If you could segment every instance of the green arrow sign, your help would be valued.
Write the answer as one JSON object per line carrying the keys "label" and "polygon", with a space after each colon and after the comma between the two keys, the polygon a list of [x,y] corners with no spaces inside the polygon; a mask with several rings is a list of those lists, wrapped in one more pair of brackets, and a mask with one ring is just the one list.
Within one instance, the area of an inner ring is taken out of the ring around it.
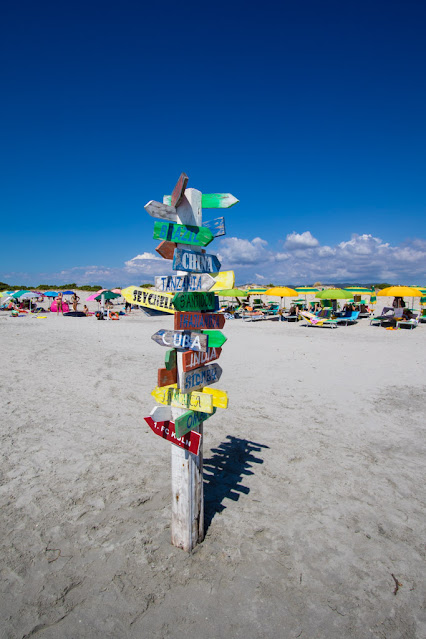
{"label": "green arrow sign", "polygon": [[189,411],[186,412],[182,415],[174,419],[175,425],[176,436],[179,438],[183,436],[197,426],[202,422],[207,420],[210,417],[216,412],[216,408],[213,408],[213,413],[209,414],[209,413]]}
{"label": "green arrow sign", "polygon": [[[230,208],[240,201],[229,193],[213,193],[211,194],[202,194],[202,208]],[[170,206],[171,204],[171,195],[166,195],[163,199],[164,203]]]}
{"label": "green arrow sign", "polygon": [[228,340],[225,336],[221,331],[217,330],[203,330],[203,334],[208,335],[208,347],[220,347]]}
{"label": "green arrow sign", "polygon": [[209,228],[193,226],[188,225],[174,224],[166,222],[156,221],[154,224],[154,233],[153,238],[177,243],[201,246],[207,246],[215,237]]}

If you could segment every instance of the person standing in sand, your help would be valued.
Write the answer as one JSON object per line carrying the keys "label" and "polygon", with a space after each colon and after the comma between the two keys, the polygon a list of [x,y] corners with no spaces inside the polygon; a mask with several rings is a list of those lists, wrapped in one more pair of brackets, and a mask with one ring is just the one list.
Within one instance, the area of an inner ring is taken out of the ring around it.
{"label": "person standing in sand", "polygon": [[77,311],[78,303],[79,299],[80,299],[75,292],[74,292],[72,296],[72,303],[73,311],[75,312]]}
{"label": "person standing in sand", "polygon": [[57,315],[59,315],[59,312],[60,310],[63,315],[63,308],[62,304],[63,300],[63,296],[62,292],[59,292],[57,298],[56,297],[57,309]]}

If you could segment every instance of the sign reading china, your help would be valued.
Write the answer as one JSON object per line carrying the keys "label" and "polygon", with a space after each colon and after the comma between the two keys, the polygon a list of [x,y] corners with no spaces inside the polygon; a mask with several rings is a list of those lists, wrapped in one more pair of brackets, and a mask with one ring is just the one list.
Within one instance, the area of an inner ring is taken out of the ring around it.
{"label": "sign reading china", "polygon": [[195,455],[198,455],[201,442],[201,436],[199,433],[192,431],[189,432],[181,438],[176,437],[174,421],[155,422],[150,416],[144,418],[144,419],[154,433],[159,436],[175,445],[188,451]]}
{"label": "sign reading china", "polygon": [[173,270],[181,270],[189,272],[210,273],[215,273],[219,271],[221,264],[216,256],[211,254],[207,254],[197,253],[193,251],[184,249],[176,248],[174,252],[173,263]]}

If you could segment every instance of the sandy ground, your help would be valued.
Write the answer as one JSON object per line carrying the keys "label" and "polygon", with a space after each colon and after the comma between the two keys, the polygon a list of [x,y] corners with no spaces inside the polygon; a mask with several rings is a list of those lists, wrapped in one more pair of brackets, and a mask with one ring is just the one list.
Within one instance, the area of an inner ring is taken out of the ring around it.
{"label": "sandy ground", "polygon": [[[206,540],[190,555],[170,545],[170,444],[153,435],[143,420],[155,404],[150,395],[165,351],[149,338],[160,328],[172,328],[172,318],[149,318],[137,311],[119,321],[100,322],[92,318],[15,318],[0,314],[1,358],[1,410],[0,634],[2,638],[195,638],[410,639],[426,637],[424,543],[425,539],[425,358],[426,324],[413,330],[387,331],[364,320],[353,326],[330,330],[285,323],[228,321],[224,330],[228,338],[219,363],[224,371],[218,387],[229,392],[230,409],[218,412],[206,423],[204,443],[205,468]],[[393,575],[401,583],[396,595]]]}

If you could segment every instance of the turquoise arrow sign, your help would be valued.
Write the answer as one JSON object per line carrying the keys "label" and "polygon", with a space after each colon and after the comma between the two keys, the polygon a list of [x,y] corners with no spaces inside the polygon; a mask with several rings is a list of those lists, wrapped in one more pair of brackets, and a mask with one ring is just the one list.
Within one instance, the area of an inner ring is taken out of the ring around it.
{"label": "turquoise arrow sign", "polygon": [[228,340],[225,336],[221,331],[217,330],[203,330],[203,334],[208,335],[208,347],[220,347]]}
{"label": "turquoise arrow sign", "polygon": [[186,244],[200,246],[206,246],[214,239],[214,235],[209,228],[178,224],[174,224],[167,222],[156,221],[154,224],[154,233],[153,238],[176,243]]}
{"label": "turquoise arrow sign", "polygon": [[[229,193],[213,193],[211,194],[202,194],[202,208],[230,208],[240,201]],[[163,199],[164,203],[170,206],[171,204],[171,195],[166,195]]]}

